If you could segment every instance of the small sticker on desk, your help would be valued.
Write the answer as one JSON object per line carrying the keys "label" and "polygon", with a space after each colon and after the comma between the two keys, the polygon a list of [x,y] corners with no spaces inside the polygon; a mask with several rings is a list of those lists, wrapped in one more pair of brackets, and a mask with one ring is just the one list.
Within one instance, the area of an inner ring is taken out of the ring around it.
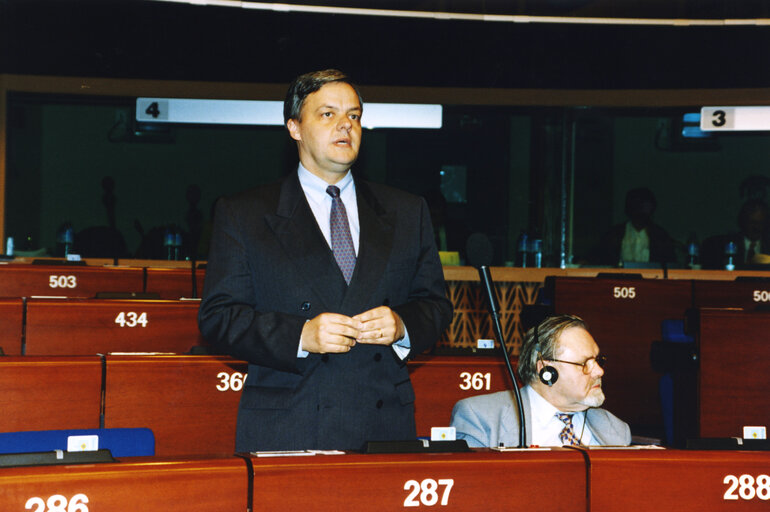
{"label": "small sticker on desk", "polygon": [[431,427],[431,441],[456,441],[456,427]]}
{"label": "small sticker on desk", "polygon": [[493,349],[494,347],[494,340],[490,339],[478,339],[477,342],[477,348],[480,349]]}
{"label": "small sticker on desk", "polygon": [[743,426],[743,439],[766,439],[766,426]]}

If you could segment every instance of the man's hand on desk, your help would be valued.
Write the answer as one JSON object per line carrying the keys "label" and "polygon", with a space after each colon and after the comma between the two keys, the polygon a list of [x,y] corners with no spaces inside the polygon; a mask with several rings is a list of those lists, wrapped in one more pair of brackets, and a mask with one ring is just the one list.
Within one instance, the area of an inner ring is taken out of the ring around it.
{"label": "man's hand on desk", "polygon": [[306,322],[302,330],[300,342],[302,350],[313,353],[346,353],[356,344],[356,339],[360,334],[360,326],[361,322],[344,315],[333,313],[323,313]]}
{"label": "man's hand on desk", "polygon": [[381,306],[352,317],[354,321],[360,321],[360,333],[356,340],[357,342],[373,344],[390,345],[404,337],[405,333],[405,328],[403,322],[396,312],[385,306]]}

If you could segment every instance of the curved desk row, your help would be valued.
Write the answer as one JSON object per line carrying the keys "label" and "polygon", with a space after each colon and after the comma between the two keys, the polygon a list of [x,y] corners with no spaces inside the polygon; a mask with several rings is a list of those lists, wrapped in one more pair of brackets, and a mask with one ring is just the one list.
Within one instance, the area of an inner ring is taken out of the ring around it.
{"label": "curved desk row", "polygon": [[354,454],[265,457],[249,454],[208,458],[129,458],[112,463],[10,468],[0,468],[0,507],[4,510],[33,510],[39,512],[135,511],[164,512],[171,510],[199,511],[292,510],[309,511],[430,509],[445,510],[553,510],[583,512],[649,511],[766,510],[770,493],[770,453],[737,451],[714,452],[634,449],[602,449],[580,450],[558,448],[547,450],[504,452],[486,450],[449,454]]}
{"label": "curved desk row", "polygon": [[[247,370],[246,362],[218,356],[108,355],[104,356],[58,357],[32,356],[0,358],[0,432],[40,430],[144,427],[153,430],[157,455],[174,455],[231,453],[234,447],[237,409]],[[421,357],[408,363],[416,395],[415,410],[418,434],[429,437],[432,426],[448,426],[453,404],[468,396],[507,389],[509,380],[503,363],[493,358],[477,357]]]}

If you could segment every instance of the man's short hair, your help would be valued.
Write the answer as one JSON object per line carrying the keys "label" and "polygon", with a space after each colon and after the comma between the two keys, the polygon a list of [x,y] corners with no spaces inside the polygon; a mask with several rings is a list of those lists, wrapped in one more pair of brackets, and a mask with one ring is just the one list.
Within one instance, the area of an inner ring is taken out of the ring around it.
{"label": "man's short hair", "polygon": [[573,315],[558,315],[549,317],[528,331],[525,336],[520,353],[518,365],[518,373],[524,384],[529,384],[537,380],[538,376],[537,367],[538,360],[549,360],[557,357],[558,341],[562,332],[568,328],[579,327],[587,330],[587,325],[580,317]]}
{"label": "man's short hair", "polygon": [[338,82],[345,83],[351,86],[355,91],[358,97],[362,110],[363,108],[363,103],[361,95],[357,87],[352,83],[347,75],[335,68],[307,73],[299,76],[289,86],[284,103],[284,125],[290,119],[300,120],[302,108],[307,97],[311,94],[319,90],[326,84]]}

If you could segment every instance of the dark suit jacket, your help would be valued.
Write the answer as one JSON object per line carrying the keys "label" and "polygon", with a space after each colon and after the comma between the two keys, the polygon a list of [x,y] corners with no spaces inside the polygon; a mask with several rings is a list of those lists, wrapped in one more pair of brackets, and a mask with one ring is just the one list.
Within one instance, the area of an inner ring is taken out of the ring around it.
{"label": "dark suit jacket", "polygon": [[351,316],[385,304],[401,315],[410,336],[412,356],[432,347],[451,320],[452,307],[446,295],[443,271],[436,250],[427,206],[421,198],[389,187],[356,180],[360,232],[359,255],[352,280],[348,288],[294,174],[282,181],[218,201],[198,325],[205,338],[228,354],[250,362],[239,410],[236,444],[237,451],[289,449],[360,449],[366,440],[414,439],[414,394],[405,364],[389,346],[358,344],[345,354],[311,354],[306,358],[296,357],[303,323],[323,312],[335,312]]}

